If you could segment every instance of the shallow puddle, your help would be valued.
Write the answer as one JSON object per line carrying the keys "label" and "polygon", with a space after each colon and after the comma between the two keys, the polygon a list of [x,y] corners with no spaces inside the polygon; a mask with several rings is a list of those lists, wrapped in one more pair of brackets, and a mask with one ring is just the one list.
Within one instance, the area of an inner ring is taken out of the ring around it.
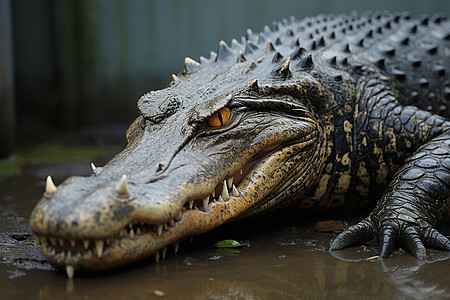
{"label": "shallow puddle", "polygon": [[[330,253],[326,250],[335,234],[314,232],[314,221],[295,217],[283,218],[271,216],[223,227],[190,241],[182,241],[177,256],[169,246],[165,260],[157,264],[152,257],[129,266],[106,272],[93,274],[75,274],[75,279],[69,280],[64,273],[56,270],[45,261],[29,230],[28,218],[44,187],[44,179],[47,174],[54,174],[55,183],[59,183],[69,175],[87,175],[91,172],[86,162],[67,162],[59,164],[23,167],[19,175],[0,178],[0,299],[150,299],[154,298],[181,299],[297,299],[352,298],[376,299],[385,298],[450,298],[450,254],[432,250],[428,251],[428,261],[421,263],[407,253],[400,253],[391,258],[382,260],[367,259],[377,255],[377,246],[356,247]],[[215,248],[214,243],[226,239],[235,239],[242,243],[242,247],[231,250]],[[350,224],[358,219],[352,218]]]}

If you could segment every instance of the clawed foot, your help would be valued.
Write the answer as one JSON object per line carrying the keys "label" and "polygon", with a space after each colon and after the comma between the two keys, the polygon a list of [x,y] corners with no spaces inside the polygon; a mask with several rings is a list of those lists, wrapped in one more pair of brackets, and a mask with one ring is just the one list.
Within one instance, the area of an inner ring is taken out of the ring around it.
{"label": "clawed foot", "polygon": [[338,235],[332,243],[329,250],[336,250],[355,245],[360,245],[374,239],[379,239],[381,248],[380,257],[388,257],[398,247],[402,247],[410,252],[419,259],[425,259],[426,255],[426,247],[450,251],[450,240],[439,232],[426,222],[422,224],[408,222],[400,219],[391,219],[387,218],[383,219],[379,222],[374,222],[370,216],[357,224],[350,227]]}

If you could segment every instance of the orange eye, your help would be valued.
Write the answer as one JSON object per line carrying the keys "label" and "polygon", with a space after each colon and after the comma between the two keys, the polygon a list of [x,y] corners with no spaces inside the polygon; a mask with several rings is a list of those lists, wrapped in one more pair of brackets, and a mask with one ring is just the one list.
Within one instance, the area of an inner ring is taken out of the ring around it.
{"label": "orange eye", "polygon": [[229,119],[230,119],[231,113],[230,109],[226,107],[224,107],[214,113],[213,115],[208,118],[208,125],[212,127],[220,127],[226,124]]}

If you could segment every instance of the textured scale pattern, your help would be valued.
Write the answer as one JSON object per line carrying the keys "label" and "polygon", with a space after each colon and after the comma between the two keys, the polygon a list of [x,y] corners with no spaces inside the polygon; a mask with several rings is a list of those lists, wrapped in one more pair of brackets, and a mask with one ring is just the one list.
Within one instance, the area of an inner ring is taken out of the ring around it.
{"label": "textured scale pattern", "polygon": [[426,246],[450,251],[450,241],[435,228],[448,213],[450,197],[450,24],[441,14],[414,20],[406,13],[368,13],[335,16],[323,15],[298,21],[294,18],[277,22],[257,34],[248,29],[246,36],[229,44],[221,40],[216,51],[198,61],[186,57],[183,70],[163,89],[147,93],[138,100],[139,116],[127,131],[128,146],[104,167],[95,169],[91,177],[72,177],[56,187],[48,178],[46,191],[30,217],[30,228],[43,243],[43,253],[52,264],[65,269],[70,277],[78,270],[100,270],[117,266],[154,254],[157,261],[172,244],[177,251],[179,241],[203,233],[229,221],[263,213],[283,206],[294,205],[306,212],[339,209],[350,211],[368,206],[375,207],[370,215],[335,238],[329,250],[335,250],[376,239],[380,241],[381,257],[388,257],[398,247],[404,247],[421,260],[426,257]]}

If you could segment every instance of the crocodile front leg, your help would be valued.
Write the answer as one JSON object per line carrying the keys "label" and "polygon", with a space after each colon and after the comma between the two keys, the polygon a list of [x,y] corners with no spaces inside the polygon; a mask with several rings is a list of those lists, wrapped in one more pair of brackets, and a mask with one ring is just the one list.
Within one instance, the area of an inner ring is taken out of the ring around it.
{"label": "crocodile front leg", "polygon": [[450,131],[448,131],[433,139],[418,149],[410,159],[399,169],[374,210],[367,218],[338,235],[331,245],[330,250],[334,250],[367,242],[372,239],[379,239],[381,248],[380,257],[388,257],[396,247],[403,247],[420,259],[426,258],[426,247],[450,250],[450,240],[436,230],[437,223],[446,215],[449,206],[450,190]]}

